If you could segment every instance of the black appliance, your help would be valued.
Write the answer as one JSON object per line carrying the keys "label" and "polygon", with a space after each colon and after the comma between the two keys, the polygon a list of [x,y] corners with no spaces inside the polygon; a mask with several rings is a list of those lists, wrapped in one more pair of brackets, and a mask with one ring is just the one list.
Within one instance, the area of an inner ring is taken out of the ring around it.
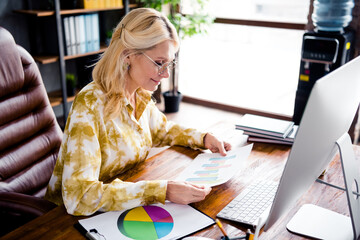
{"label": "black appliance", "polygon": [[306,104],[312,88],[315,82],[320,78],[344,64],[352,58],[354,33],[350,30],[346,30],[341,32],[328,32],[322,31],[306,32],[303,36],[302,52],[298,85],[296,93],[293,121],[298,125],[302,117],[304,110]]}

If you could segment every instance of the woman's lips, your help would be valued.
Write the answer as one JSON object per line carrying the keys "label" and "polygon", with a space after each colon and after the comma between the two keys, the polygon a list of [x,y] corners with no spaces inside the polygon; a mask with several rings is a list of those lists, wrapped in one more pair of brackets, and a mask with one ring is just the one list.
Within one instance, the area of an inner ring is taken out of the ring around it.
{"label": "woman's lips", "polygon": [[151,78],[151,80],[155,82],[156,84],[160,84],[160,81],[158,81],[154,79]]}

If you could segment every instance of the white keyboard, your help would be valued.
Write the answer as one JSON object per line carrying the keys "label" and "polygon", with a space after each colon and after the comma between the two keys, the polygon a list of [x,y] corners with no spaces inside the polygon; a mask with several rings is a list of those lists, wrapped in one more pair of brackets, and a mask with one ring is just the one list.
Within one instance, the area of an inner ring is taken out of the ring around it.
{"label": "white keyboard", "polygon": [[217,217],[234,221],[253,226],[254,228],[258,223],[260,216],[266,217],[269,213],[278,185],[279,184],[275,182],[266,181],[255,183],[247,187],[234,199],[217,214]]}

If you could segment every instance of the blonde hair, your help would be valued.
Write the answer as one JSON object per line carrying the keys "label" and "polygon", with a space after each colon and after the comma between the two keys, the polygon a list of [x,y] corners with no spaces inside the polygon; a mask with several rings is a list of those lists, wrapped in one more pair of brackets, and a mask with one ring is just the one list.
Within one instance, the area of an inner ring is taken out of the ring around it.
{"label": "blonde hair", "polygon": [[124,96],[125,76],[128,69],[125,63],[125,59],[130,55],[154,48],[158,44],[168,40],[173,41],[175,47],[178,48],[179,44],[178,36],[175,28],[163,14],[151,8],[138,8],[129,12],[120,22],[114,30],[111,41],[109,46],[100,59],[95,65],[92,75],[94,81],[101,89],[105,93],[106,101],[104,111],[106,118],[112,119],[120,116],[121,103],[120,99]]}

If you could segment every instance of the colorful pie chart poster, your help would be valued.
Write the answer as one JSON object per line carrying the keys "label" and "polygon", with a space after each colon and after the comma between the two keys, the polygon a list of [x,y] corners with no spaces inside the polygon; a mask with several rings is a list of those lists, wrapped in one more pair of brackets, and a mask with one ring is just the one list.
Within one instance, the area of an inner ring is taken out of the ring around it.
{"label": "colorful pie chart poster", "polygon": [[[124,212],[119,216],[117,224],[119,229],[122,234],[130,238],[135,239],[141,240],[154,239],[160,239],[170,234],[174,226],[174,222],[172,217],[170,213],[163,208],[158,206],[144,206],[128,210]],[[138,230],[141,229],[141,231]]]}
{"label": "colorful pie chart poster", "polygon": [[[214,220],[195,209],[187,205],[183,205],[166,202],[165,206],[160,204],[156,205],[142,206],[119,212],[109,212],[78,221],[94,238],[102,239],[102,235],[107,239],[133,239],[137,240],[176,239],[186,236],[213,224],[214,224]],[[95,228],[97,233],[90,231]]]}

